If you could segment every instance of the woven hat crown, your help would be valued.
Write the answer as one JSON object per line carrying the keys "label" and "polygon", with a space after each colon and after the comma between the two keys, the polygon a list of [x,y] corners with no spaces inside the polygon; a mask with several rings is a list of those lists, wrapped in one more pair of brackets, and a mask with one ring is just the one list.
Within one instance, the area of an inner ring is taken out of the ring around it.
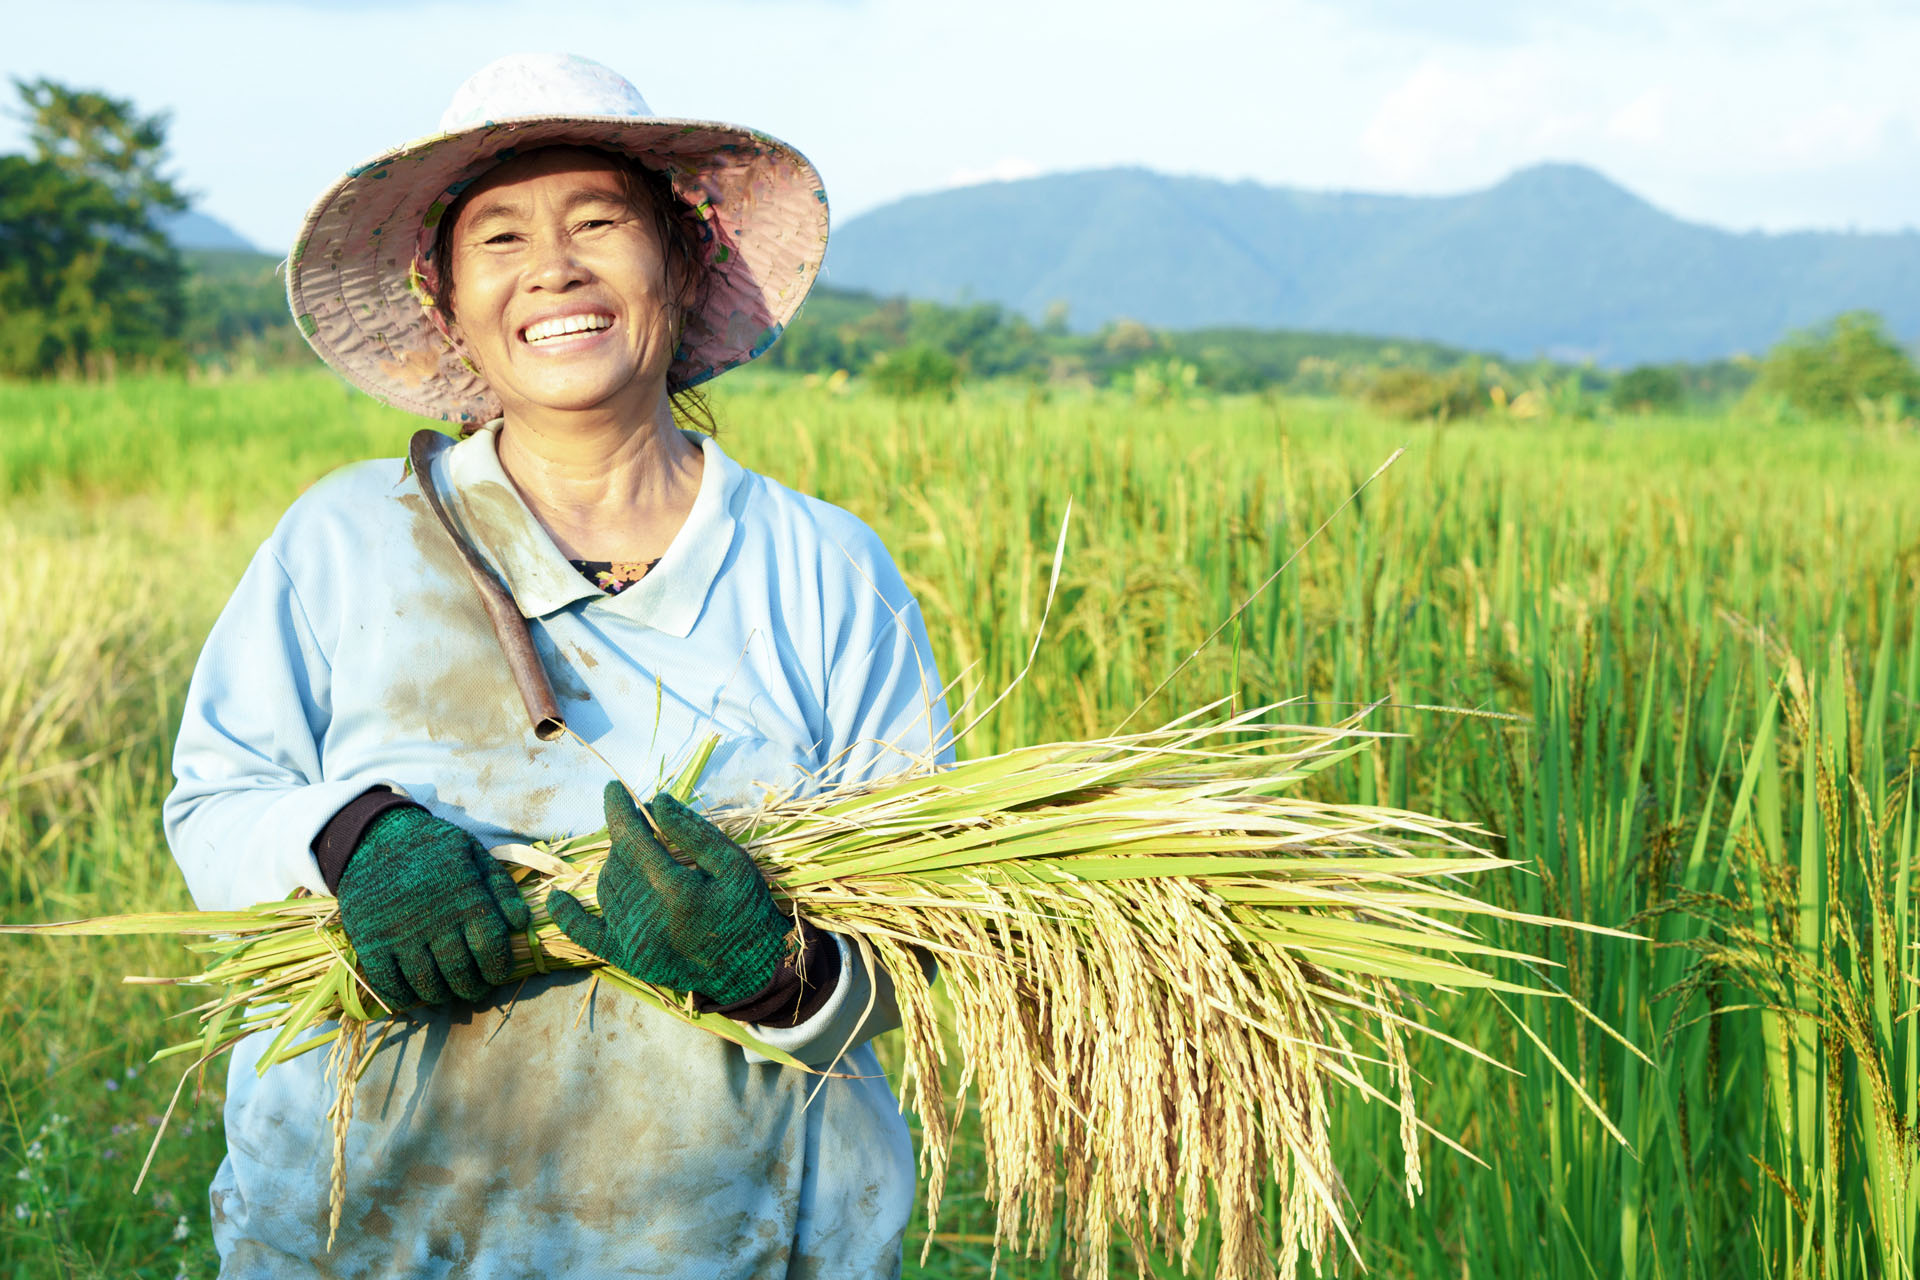
{"label": "woven hat crown", "polygon": [[574,54],[511,54],[485,66],[459,85],[440,121],[441,133],[454,133],[509,118],[551,116],[626,116],[650,119],[654,114],[636,88],[626,79],[601,64]]}

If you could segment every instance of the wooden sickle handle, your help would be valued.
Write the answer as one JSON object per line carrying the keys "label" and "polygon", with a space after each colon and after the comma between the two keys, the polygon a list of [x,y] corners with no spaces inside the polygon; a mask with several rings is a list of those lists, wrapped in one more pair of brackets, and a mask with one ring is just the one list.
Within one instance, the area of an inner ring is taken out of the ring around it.
{"label": "wooden sickle handle", "polygon": [[435,457],[452,443],[446,435],[429,428],[415,432],[408,449],[412,472],[432,511],[459,552],[483,606],[528,713],[537,739],[548,742],[562,735],[567,729],[548,677],[521,612],[510,595],[448,517],[430,473]]}

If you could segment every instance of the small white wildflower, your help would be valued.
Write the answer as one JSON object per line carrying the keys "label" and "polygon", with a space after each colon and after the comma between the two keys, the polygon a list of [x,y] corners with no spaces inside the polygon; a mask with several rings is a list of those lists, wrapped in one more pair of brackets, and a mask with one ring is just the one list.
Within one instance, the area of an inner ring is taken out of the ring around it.
{"label": "small white wildflower", "polygon": [[45,1151],[43,1143],[37,1138],[30,1142],[25,1151],[26,1159],[30,1161],[39,1161],[45,1159]]}
{"label": "small white wildflower", "polygon": [[27,1168],[23,1167],[17,1171],[15,1176],[18,1181],[26,1182],[30,1179],[30,1172]]}
{"label": "small white wildflower", "polygon": [[180,1215],[177,1220],[172,1233],[172,1239],[177,1242],[186,1240],[192,1234],[188,1219],[185,1215]]}
{"label": "small white wildflower", "polygon": [[24,1221],[31,1216],[31,1211],[28,1205],[24,1202],[18,1202],[14,1207],[13,1215],[16,1220]]}

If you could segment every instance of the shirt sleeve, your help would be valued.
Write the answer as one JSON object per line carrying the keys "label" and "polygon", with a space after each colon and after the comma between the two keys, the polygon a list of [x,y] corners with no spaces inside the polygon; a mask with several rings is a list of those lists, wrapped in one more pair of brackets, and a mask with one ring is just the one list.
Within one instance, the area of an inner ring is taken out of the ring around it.
{"label": "shirt sleeve", "polygon": [[[827,786],[844,785],[880,778],[912,768],[942,767],[954,761],[950,722],[943,688],[919,608],[894,565],[874,539],[875,558],[857,573],[855,642],[849,656],[831,663],[825,712],[831,728]],[[848,939],[830,934],[841,950],[841,970],[835,989],[815,1016],[790,1028],[751,1025],[754,1036],[812,1066],[827,1068],[845,1051],[901,1024],[892,981],[886,971],[864,963]],[[765,1061],[749,1050],[749,1060]]]}
{"label": "shirt sleeve", "polygon": [[324,780],[320,746],[331,717],[330,666],[285,568],[269,544],[258,551],[212,630],[190,682],[173,763],[176,784],[162,809],[167,838],[196,904],[203,910],[229,910],[282,899],[302,887],[321,895],[328,892],[311,845],[330,817],[381,779]]}
{"label": "shirt sleeve", "polygon": [[[900,1027],[901,1020],[891,976],[886,970],[864,961],[856,944],[843,935],[824,933],[839,952],[839,974],[834,987],[819,1010],[810,1018],[789,1028],[746,1023],[754,1036],[765,1044],[783,1050],[809,1066],[828,1070],[844,1053],[885,1032]],[[750,1062],[773,1061],[751,1050],[742,1048]]]}

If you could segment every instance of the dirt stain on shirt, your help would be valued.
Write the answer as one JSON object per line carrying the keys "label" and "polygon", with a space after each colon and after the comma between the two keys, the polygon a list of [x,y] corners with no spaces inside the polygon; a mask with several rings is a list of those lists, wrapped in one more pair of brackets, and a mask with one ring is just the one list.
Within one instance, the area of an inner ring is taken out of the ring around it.
{"label": "dirt stain on shirt", "polygon": [[429,629],[409,629],[421,638],[418,652],[403,667],[412,677],[394,682],[388,699],[395,733],[413,732],[434,741],[449,741],[476,748],[532,739],[530,723],[507,664],[458,551],[421,495],[407,494],[398,499],[409,513],[411,539],[422,568],[409,606],[443,624]]}

